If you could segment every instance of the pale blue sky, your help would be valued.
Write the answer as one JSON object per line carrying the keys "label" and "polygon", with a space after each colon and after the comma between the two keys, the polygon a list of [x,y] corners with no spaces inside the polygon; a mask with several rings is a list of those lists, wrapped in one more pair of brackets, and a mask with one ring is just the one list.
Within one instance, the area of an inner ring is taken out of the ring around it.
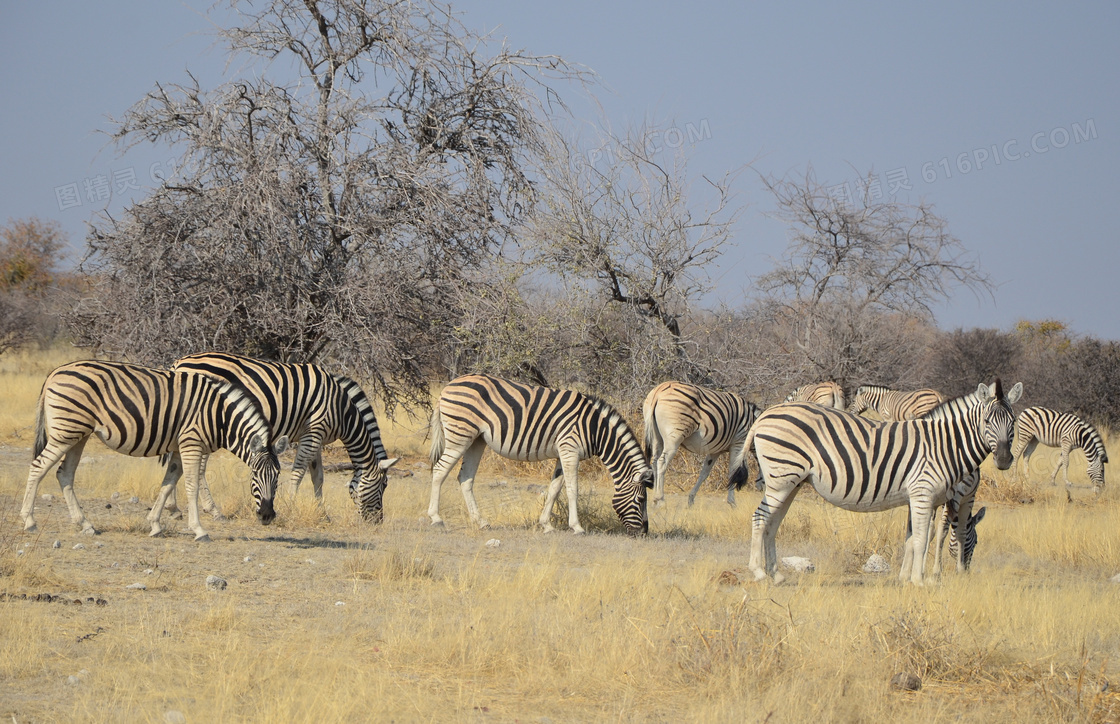
{"label": "pale blue sky", "polygon": [[[853,183],[861,171],[875,170],[885,197],[906,176],[894,199],[930,202],[999,283],[994,302],[964,292],[937,313],[941,327],[1009,327],[1020,319],[1057,318],[1082,333],[1120,340],[1115,283],[1120,262],[1120,232],[1114,220],[1120,180],[1120,5],[1106,2],[1061,4],[867,3],[850,4],[798,3],[514,2],[506,0],[464,0],[455,4],[466,23],[540,54],[558,54],[594,69],[610,90],[598,94],[615,129],[650,118],[702,136],[691,148],[690,172],[715,176],[750,162],[759,173],[783,175],[813,165],[819,178],[830,184]],[[158,82],[181,81],[188,67],[209,87],[220,81],[225,59],[206,34],[205,2],[135,2],[5,4],[0,11],[0,170],[0,219],[33,215],[60,221],[78,247],[95,209],[120,209],[132,186],[147,187],[171,154],[145,149],[120,159],[96,132]],[[738,177],[739,200],[747,204],[709,305],[721,300],[735,307],[750,291],[750,276],[764,272],[784,247],[786,229],[765,215],[772,206],[753,172]],[[108,202],[96,198],[117,190]]]}

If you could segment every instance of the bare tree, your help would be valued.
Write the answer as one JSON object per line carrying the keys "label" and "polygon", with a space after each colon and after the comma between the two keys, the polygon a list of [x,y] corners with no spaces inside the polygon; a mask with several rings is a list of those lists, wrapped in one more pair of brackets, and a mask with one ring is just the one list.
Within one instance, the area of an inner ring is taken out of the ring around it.
{"label": "bare tree", "polygon": [[31,217],[26,219],[9,219],[6,225],[0,227],[0,352],[36,340],[44,344],[52,339],[57,330],[59,313],[72,298],[73,284],[70,275],[59,268],[66,256],[67,238],[58,223]]}
{"label": "bare tree", "polygon": [[709,192],[707,207],[700,209],[689,199],[687,169],[683,155],[661,158],[651,142],[652,129],[640,130],[620,139],[608,137],[595,149],[587,149],[557,134],[553,136],[547,164],[540,169],[542,202],[534,215],[527,257],[530,263],[544,267],[572,286],[586,285],[588,292],[609,304],[620,305],[636,318],[628,327],[653,325],[670,336],[672,353],[685,362],[689,345],[680,323],[692,303],[708,288],[708,270],[723,252],[740,209],[733,204],[730,175],[716,181],[704,178]]}
{"label": "bare tree", "polygon": [[526,169],[544,150],[545,103],[558,100],[547,83],[585,76],[560,59],[498,48],[463,26],[444,4],[379,0],[273,0],[265,4],[231,3],[240,23],[220,32],[232,60],[248,63],[252,72],[206,92],[192,75],[185,84],[158,86],[117,121],[111,136],[125,148],[143,141],[169,145],[182,152],[180,167],[150,197],[93,228],[83,267],[94,281],[94,290],[69,320],[85,344],[142,362],[162,363],[199,349],[226,349],[273,359],[334,362],[374,383],[386,403],[428,403],[425,365],[439,357],[462,310],[457,303],[477,277],[473,274],[520,226],[537,198]]}
{"label": "bare tree", "polygon": [[[872,200],[866,193],[853,201],[836,197],[816,179],[811,167],[800,180],[766,178],[762,180],[777,202],[777,217],[791,225],[791,235],[786,251],[773,270],[757,278],[757,287],[763,300],[791,327],[791,342],[817,377],[834,379],[847,386],[874,377],[875,357],[882,354],[883,332],[911,320],[918,324],[932,322],[932,304],[947,299],[959,287],[991,293],[992,281],[929,205]],[[876,379],[890,384],[898,380]]]}

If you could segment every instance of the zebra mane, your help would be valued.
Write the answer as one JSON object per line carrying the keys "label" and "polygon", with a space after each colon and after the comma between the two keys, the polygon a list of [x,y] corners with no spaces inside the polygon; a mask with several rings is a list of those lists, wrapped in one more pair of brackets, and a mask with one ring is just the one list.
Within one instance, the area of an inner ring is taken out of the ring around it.
{"label": "zebra mane", "polygon": [[952,412],[968,410],[979,404],[980,400],[976,392],[972,392],[965,395],[947,400],[917,419],[931,420],[929,419],[943,419],[953,414]]}

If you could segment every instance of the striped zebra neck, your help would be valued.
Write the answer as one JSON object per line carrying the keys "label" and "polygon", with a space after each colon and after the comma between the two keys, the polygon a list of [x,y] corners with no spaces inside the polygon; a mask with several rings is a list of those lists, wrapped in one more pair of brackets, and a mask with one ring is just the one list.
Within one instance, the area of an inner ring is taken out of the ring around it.
{"label": "striped zebra neck", "polygon": [[635,473],[650,466],[638,440],[620,413],[604,401],[588,396],[589,408],[584,418],[589,446],[589,452],[598,457],[609,471],[617,489],[621,483],[627,482],[625,472]]}
{"label": "striped zebra neck", "polygon": [[219,399],[222,413],[215,436],[221,439],[222,445],[250,465],[253,452],[250,446],[254,437],[259,436],[264,445],[270,445],[272,441],[269,427],[259,403],[254,396],[238,384],[228,381],[222,381],[202,375],[202,378],[214,386],[214,395]]}
{"label": "striped zebra neck", "polygon": [[341,419],[348,419],[351,414],[356,415],[359,427],[348,424],[340,438],[353,459],[355,451],[368,445],[372,447],[374,460],[379,461],[387,460],[388,456],[382,441],[376,416],[367,396],[358,383],[347,377],[340,375],[332,375],[349,401],[349,408]]}

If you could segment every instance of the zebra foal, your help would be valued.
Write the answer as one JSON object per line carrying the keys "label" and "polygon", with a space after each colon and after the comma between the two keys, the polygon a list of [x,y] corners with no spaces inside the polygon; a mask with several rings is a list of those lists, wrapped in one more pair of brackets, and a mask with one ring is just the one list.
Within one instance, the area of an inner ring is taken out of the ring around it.
{"label": "zebra foal", "polygon": [[[753,445],[766,483],[763,498],[752,519],[751,569],[757,581],[771,575],[777,582],[775,534],[801,484],[808,480],[824,499],[839,507],[859,512],[871,512],[909,504],[914,534],[908,539],[900,578],[921,585],[933,510],[951,498],[953,485],[975,472],[987,455],[993,452],[998,469],[1010,468],[1015,419],[1010,406],[1023,394],[1020,382],[1005,396],[998,378],[993,389],[981,383],[975,394],[979,402],[972,404],[968,397],[951,400],[920,420],[882,423],[809,403],[790,403],[776,406],[762,413],[748,434],[745,446]],[[739,487],[747,480],[747,468],[741,465],[734,473],[730,482]]]}
{"label": "zebra foal", "polygon": [[487,447],[507,458],[522,461],[558,460],[539,521],[545,531],[552,531],[550,517],[562,483],[567,491],[569,526],[575,534],[584,532],[577,515],[577,471],[580,460],[599,456],[615,484],[612,504],[629,535],[648,534],[646,490],[653,486],[653,473],[634,433],[618,412],[601,400],[573,391],[531,386],[484,375],[466,375],[449,382],[439,397],[431,421],[432,492],[428,514],[433,524],[443,524],[438,512],[441,486],[456,463],[462,460],[458,479],[471,521],[481,528],[487,527],[473,494],[474,479],[483,453]]}
{"label": "zebra foal", "polygon": [[845,409],[845,401],[843,389],[839,384],[833,381],[822,382],[806,384],[796,389],[785,398],[785,402],[810,402],[841,410]]}
{"label": "zebra foal", "polygon": [[876,411],[883,421],[899,421],[920,418],[944,402],[946,398],[934,389],[923,389],[907,392],[892,390],[886,387],[875,385],[864,385],[859,387],[847,411],[858,415],[869,409]]}
{"label": "zebra foal", "polygon": [[[733,393],[712,390],[680,382],[664,382],[649,392],[643,403],[644,440],[654,472],[653,501],[664,501],[665,476],[669,465],[681,447],[704,457],[698,478],[688,495],[688,505],[692,506],[697,493],[709,475],[716,459],[723,453],[730,453],[730,466],[737,467],[747,433],[760,411],[758,407]],[[734,505],[733,491],[729,488],[728,503]]]}
{"label": "zebra foal", "polygon": [[[109,448],[130,456],[147,457],[175,453],[182,461],[179,471],[185,474],[189,508],[189,525],[198,540],[210,540],[199,522],[198,503],[199,478],[203,457],[221,448],[229,449],[252,469],[251,489],[258,520],[267,526],[275,517],[273,502],[279,470],[277,454],[286,449],[287,439],[281,436],[270,446],[270,427],[252,398],[241,388],[194,373],[164,371],[124,363],[85,361],[62,365],[47,376],[38,401],[34,450],[21,514],[26,532],[37,530],[32,510],[39,481],[61,459],[57,476],[73,522],[89,534],[97,533],[82,511],[73,490],[74,474],[89,436],[94,434]],[[166,497],[172,492],[179,475],[169,471],[161,488],[160,497],[148,516],[152,536],[163,531],[158,520]]]}
{"label": "zebra foal", "polygon": [[1084,451],[1088,465],[1088,474],[1098,492],[1105,486],[1104,465],[1109,461],[1103,438],[1095,428],[1071,413],[1064,413],[1041,407],[1033,407],[1023,410],[1018,419],[1018,430],[1013,453],[1017,460],[1014,473],[1019,477],[1020,460],[1029,471],[1029,459],[1038,444],[1061,448],[1061,455],[1051,474],[1050,485],[1055,484],[1057,473],[1061,469],[1066,486],[1072,486],[1068,476],[1069,455],[1072,449],[1080,448]]}
{"label": "zebra foal", "polygon": [[[182,358],[176,362],[173,369],[200,373],[243,386],[259,404],[274,434],[287,436],[296,443],[297,450],[289,481],[295,492],[309,468],[316,500],[322,502],[323,471],[321,452],[323,445],[338,439],[342,441],[354,466],[349,492],[363,518],[379,524],[383,519],[383,497],[387,482],[387,470],[399,460],[387,457],[373,409],[359,385],[349,378],[328,373],[318,365],[269,362],[229,353],[199,353]],[[201,480],[205,487],[205,460]]]}

